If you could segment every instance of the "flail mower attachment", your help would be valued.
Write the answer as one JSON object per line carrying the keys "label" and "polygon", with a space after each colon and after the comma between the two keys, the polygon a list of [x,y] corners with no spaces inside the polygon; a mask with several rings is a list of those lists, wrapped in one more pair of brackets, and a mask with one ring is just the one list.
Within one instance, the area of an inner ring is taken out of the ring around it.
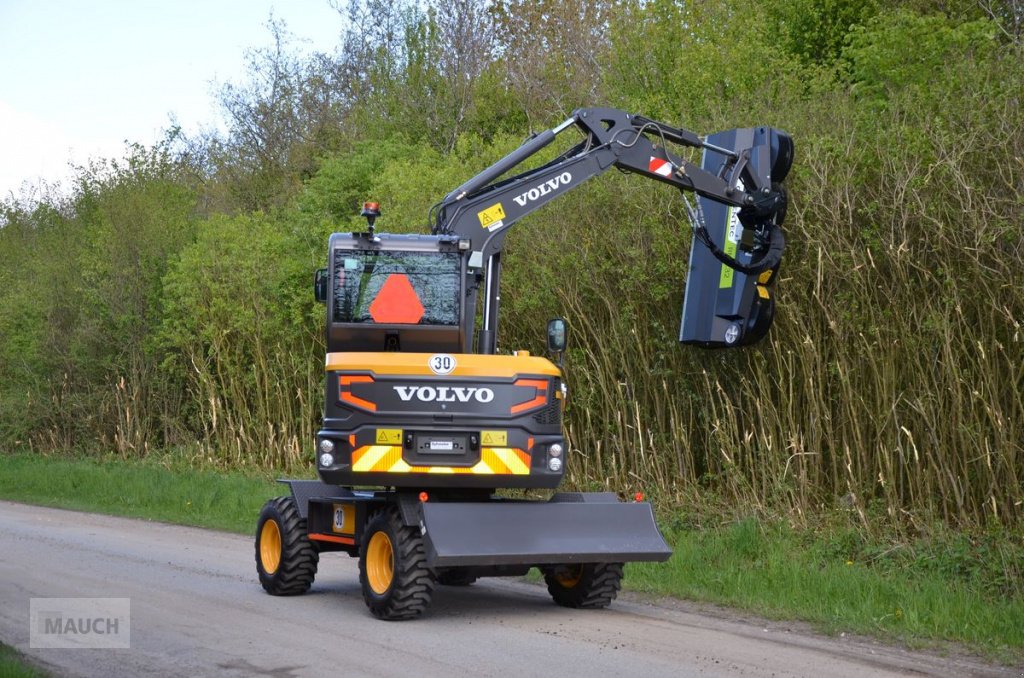
{"label": "flail mower attachment", "polygon": [[[708,143],[723,149],[752,149],[750,163],[755,171],[757,162],[770,162],[768,174],[772,189],[772,201],[749,208],[732,207],[701,196],[694,207],[687,203],[695,235],[691,248],[679,338],[680,342],[708,347],[732,347],[753,344],[766,335],[773,321],[775,309],[774,287],[785,242],[781,227],[786,211],[786,195],[781,183],[789,172],[793,155],[793,145],[789,136],[780,130],[764,127],[731,130],[708,136]],[[714,173],[726,162],[726,155],[706,147],[701,168]]]}

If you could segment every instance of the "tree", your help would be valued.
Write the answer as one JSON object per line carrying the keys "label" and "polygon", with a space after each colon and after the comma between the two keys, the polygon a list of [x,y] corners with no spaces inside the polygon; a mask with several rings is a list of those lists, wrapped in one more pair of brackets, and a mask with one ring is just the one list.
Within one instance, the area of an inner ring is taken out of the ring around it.
{"label": "tree", "polygon": [[576,107],[598,103],[602,71],[610,44],[609,25],[612,3],[607,0],[497,0],[491,9],[498,43],[497,54],[507,78],[516,94],[532,128],[557,116],[567,117]]}
{"label": "tree", "polygon": [[252,50],[248,54],[248,81],[242,84],[226,83],[220,88],[219,99],[229,127],[227,138],[210,138],[208,148],[215,172],[223,183],[231,187],[237,207],[244,210],[265,209],[283,204],[298,192],[302,180],[312,175],[316,169],[318,156],[337,147],[342,121],[350,101],[338,80],[338,72],[331,58],[320,53],[305,58],[298,52],[284,22],[271,18],[267,23],[273,40],[270,47]]}

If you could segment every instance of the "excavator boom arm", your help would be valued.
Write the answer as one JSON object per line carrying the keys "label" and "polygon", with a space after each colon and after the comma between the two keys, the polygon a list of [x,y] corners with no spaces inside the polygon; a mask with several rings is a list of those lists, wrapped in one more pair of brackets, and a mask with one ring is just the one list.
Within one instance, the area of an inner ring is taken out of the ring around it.
{"label": "excavator boom arm", "polygon": [[[770,128],[742,129],[729,136],[741,147],[733,148],[713,143],[691,131],[612,108],[578,108],[571,117],[558,126],[535,135],[517,149],[450,192],[437,206],[431,232],[456,236],[471,252],[469,268],[485,271],[486,283],[483,325],[477,350],[491,354],[495,349],[502,247],[507,230],[516,222],[593,177],[614,168],[658,181],[734,209],[743,227],[755,233],[765,253],[758,260],[759,266],[733,258],[723,236],[720,248],[697,217],[695,235],[723,265],[748,275],[777,268],[784,242],[779,227],[785,211],[785,193],[780,184],[792,161],[792,142],[786,133]],[[583,140],[544,165],[502,178],[550,145],[558,135],[573,126],[584,134]],[[704,150],[705,167],[699,167],[674,153],[670,144]],[[476,286],[471,286],[466,302],[467,312],[476,312]],[[705,345],[723,345],[729,342],[709,341]],[[709,167],[708,158],[715,159],[713,172]]]}

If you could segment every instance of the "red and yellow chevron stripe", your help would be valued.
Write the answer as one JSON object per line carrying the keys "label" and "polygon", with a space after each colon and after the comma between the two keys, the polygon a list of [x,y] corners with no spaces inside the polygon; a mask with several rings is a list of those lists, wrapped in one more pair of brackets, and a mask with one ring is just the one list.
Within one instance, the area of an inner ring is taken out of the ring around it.
{"label": "red and yellow chevron stripe", "polygon": [[447,474],[506,475],[530,475],[530,454],[517,448],[499,447],[481,448],[481,460],[472,467],[421,466],[410,466],[402,457],[402,446],[372,445],[360,447],[352,452],[352,472],[418,473]]}

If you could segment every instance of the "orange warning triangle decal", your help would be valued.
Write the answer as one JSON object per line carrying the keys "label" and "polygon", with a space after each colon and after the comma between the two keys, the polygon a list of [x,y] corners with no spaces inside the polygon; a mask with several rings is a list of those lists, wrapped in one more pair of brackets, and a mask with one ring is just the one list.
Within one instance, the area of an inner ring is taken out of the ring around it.
{"label": "orange warning triangle decal", "polygon": [[395,323],[400,324],[418,324],[424,314],[424,308],[416,292],[405,274],[390,274],[368,309],[374,322],[381,324]]}

